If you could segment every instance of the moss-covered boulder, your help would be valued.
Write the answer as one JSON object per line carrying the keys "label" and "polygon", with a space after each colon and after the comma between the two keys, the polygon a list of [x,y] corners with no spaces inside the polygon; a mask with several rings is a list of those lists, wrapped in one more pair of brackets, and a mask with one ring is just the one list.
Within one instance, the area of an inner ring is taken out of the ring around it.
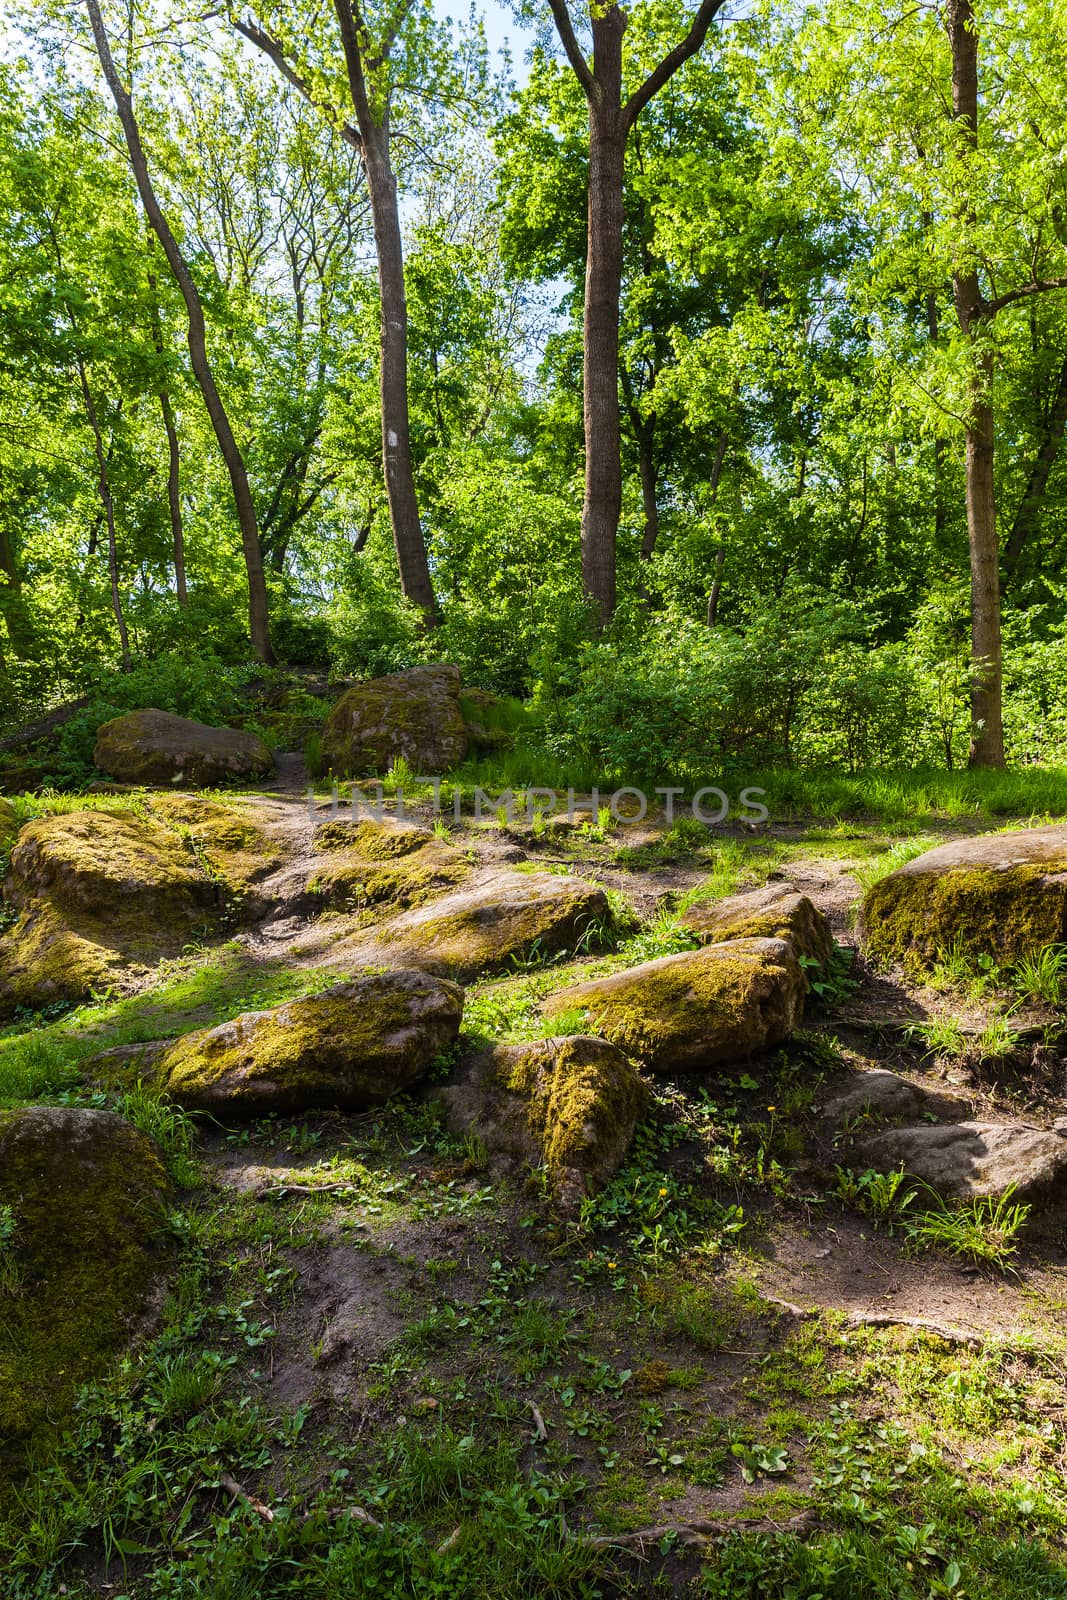
{"label": "moss-covered boulder", "polygon": [[460,763],[468,751],[468,734],[459,703],[461,680],[457,667],[433,664],[352,685],[333,708],[322,730],[322,755],[325,765],[336,774],[353,776],[385,772],[398,757],[403,757],[417,775],[436,776]]}
{"label": "moss-covered boulder", "polygon": [[804,1012],[805,979],[794,951],[784,940],[756,938],[728,942],[648,962],[612,975],[558,990],[543,1003],[547,1017],[578,1012],[591,1028],[656,1073],[699,1071],[740,1061],[788,1039]]}
{"label": "moss-covered boulder", "polygon": [[99,727],[94,752],[94,764],[102,771],[123,782],[148,785],[183,785],[191,787],[214,787],[262,778],[272,771],[275,762],[269,746],[255,734],[230,728],[216,728],[151,707],[125,714]]}
{"label": "moss-covered boulder", "polygon": [[106,1111],[34,1106],[0,1114],[0,1472],[13,1465],[30,1435],[64,1421],[79,1386],[101,1373],[151,1317],[174,1254],[164,1211],[171,1187],[155,1143],[120,1117]]}
{"label": "moss-covered boulder", "polygon": [[366,819],[350,823],[329,822],[318,828],[313,846],[323,857],[308,881],[308,890],[322,905],[336,909],[357,911],[385,903],[401,908],[417,905],[468,878],[473,868],[464,854],[423,829],[407,824]]}
{"label": "moss-covered boulder", "polygon": [[209,931],[237,914],[252,878],[270,866],[272,857],[256,830],[211,802],[166,795],[149,818],[139,812],[84,809],[38,818],[23,826],[13,849],[4,888],[5,902],[19,917],[0,937],[0,1015],[18,1005],[37,1008],[59,1001],[81,1001],[94,989],[127,980],[164,957],[176,955],[195,932]]}
{"label": "moss-covered boulder", "polygon": [[600,887],[571,876],[505,871],[469,888],[456,890],[417,910],[407,912],[382,927],[375,936],[388,952],[396,951],[425,969],[447,973],[462,980],[481,974],[504,970],[522,961],[540,959],[575,949],[609,919],[607,899]]}
{"label": "moss-covered boulder", "polygon": [[18,831],[19,826],[18,817],[14,807],[10,802],[0,797],[0,851],[4,851]]}
{"label": "moss-covered boulder", "polygon": [[743,938],[779,938],[790,944],[798,957],[824,965],[833,952],[833,940],[829,922],[807,896],[798,893],[791,884],[779,883],[715,901],[693,903],[680,916],[678,920],[704,944]]}
{"label": "moss-covered boulder", "polygon": [[364,974],[319,993],[267,1011],[244,1014],[224,1025],[188,1034],[167,1049],[152,1063],[152,1076],[163,1093],[184,1107],[230,1117],[257,1116],[272,1112],[293,1113],[313,1108],[364,1109],[412,1086],[457,1038],[463,1011],[463,991],[456,985],[414,969]]}
{"label": "moss-covered boulder", "polygon": [[1067,826],[1058,826],[991,834],[950,842],[915,858],[874,885],[864,900],[862,922],[867,948],[874,957],[922,968],[956,945],[974,957],[989,955],[1002,963],[1015,961],[1048,945],[1067,940]]}
{"label": "moss-covered boulder", "polygon": [[573,1211],[585,1196],[596,1192],[620,1166],[631,1144],[634,1129],[650,1103],[650,1092],[631,1062],[608,1041],[594,1037],[572,1036],[495,1047],[467,1059],[448,1083],[438,1091],[454,1131],[478,1136],[492,1157],[546,1169],[556,1200],[565,1209]]}

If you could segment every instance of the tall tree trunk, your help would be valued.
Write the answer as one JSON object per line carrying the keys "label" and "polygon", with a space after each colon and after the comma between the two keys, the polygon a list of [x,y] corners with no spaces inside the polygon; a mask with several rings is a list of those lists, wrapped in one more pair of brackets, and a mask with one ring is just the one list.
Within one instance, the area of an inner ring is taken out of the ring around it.
{"label": "tall tree trunk", "polygon": [[[589,116],[590,150],[588,197],[588,236],[584,315],[584,390],[585,492],[582,521],[582,575],[585,592],[595,605],[601,623],[609,622],[616,605],[616,541],[622,501],[622,475],[619,407],[619,312],[622,275],[625,132],[620,125],[617,88],[604,112],[591,103]],[[614,6],[594,28],[597,75],[613,76],[617,65],[617,82],[621,84],[622,13]],[[609,65],[601,53],[605,49],[612,52]]]}
{"label": "tall tree trunk", "polygon": [[1040,517],[1048,482],[1067,428],[1067,357],[1061,365],[1044,433],[1030,472],[1025,490],[1014,519],[1003,557],[1003,588],[1013,579],[1024,546],[1035,530]]}
{"label": "tall tree trunk", "polygon": [[[940,551],[946,524],[945,483],[946,442],[942,436],[935,436],[933,443],[934,475],[934,532],[937,545]],[[936,291],[930,291],[927,296],[927,310],[928,332],[931,344],[936,344],[940,331],[938,301]]]}
{"label": "tall tree trunk", "polygon": [[[378,267],[381,311],[380,390],[384,478],[401,584],[405,596],[421,609],[429,624],[439,617],[418,506],[411,452],[407,377],[408,329],[402,235],[398,204],[396,177],[391,164],[388,96],[376,117],[364,71],[364,61],[351,0],[334,0],[367,180]],[[385,64],[392,43],[391,38],[381,46],[379,66]]]}
{"label": "tall tree trunk", "polygon": [[[173,559],[176,593],[179,605],[184,609],[188,603],[183,524],[180,500],[180,448],[171,400],[166,383],[162,381],[158,392],[163,423],[168,445],[168,467],[167,490],[172,537]],[[149,261],[147,272],[153,344],[160,361],[161,375],[164,369],[165,348],[154,273]]]}
{"label": "tall tree trunk", "polygon": [[659,523],[657,474],[653,441],[646,436],[642,436],[639,443],[639,468],[644,518],[644,527],[640,554],[643,560],[650,560],[658,541]]}
{"label": "tall tree trunk", "polygon": [[191,364],[230,478],[240,530],[249,591],[249,626],[253,651],[262,662],[274,660],[270,642],[268,601],[256,514],[244,461],[214,379],[206,347],[206,328],[200,296],[184,258],[158,202],[151,179],[131,99],[116,71],[98,0],[86,0],[97,53],[122,126],[134,176],[144,209],[186,303],[188,318],[188,341]]}
{"label": "tall tree trunk", "polygon": [[[1002,648],[994,470],[994,421],[991,396],[993,368],[993,347],[981,338],[986,330],[986,306],[975,267],[954,273],[952,293],[961,330],[972,345],[972,371],[966,439],[966,497],[970,554],[972,662],[970,766],[997,767],[1004,765],[1002,706]],[[948,0],[948,26],[952,57],[953,119],[964,125],[968,144],[976,152],[978,136],[978,38],[971,0]],[[968,201],[962,209],[959,220],[963,234],[969,234],[975,223],[973,207]]]}

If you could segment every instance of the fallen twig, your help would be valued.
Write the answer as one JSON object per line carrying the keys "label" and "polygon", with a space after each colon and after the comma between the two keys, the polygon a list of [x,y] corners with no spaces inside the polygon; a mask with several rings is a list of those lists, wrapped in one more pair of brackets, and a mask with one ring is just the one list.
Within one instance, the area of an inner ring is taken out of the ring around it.
{"label": "fallen twig", "polygon": [[932,1320],[889,1313],[877,1313],[853,1312],[847,1319],[846,1326],[852,1328],[865,1326],[882,1327],[900,1326],[932,1334],[948,1343],[980,1348],[983,1342],[979,1335],[969,1331],[950,1327]]}
{"label": "fallen twig", "polygon": [[219,1483],[233,1498],[247,1505],[267,1522],[271,1522],[275,1519],[273,1510],[262,1501],[251,1495],[229,1472],[223,1472],[220,1476]]}
{"label": "fallen twig", "polygon": [[530,1400],[528,1404],[531,1410],[536,1431],[538,1438],[542,1441],[547,1440],[548,1435],[542,1414],[537,1406]]}

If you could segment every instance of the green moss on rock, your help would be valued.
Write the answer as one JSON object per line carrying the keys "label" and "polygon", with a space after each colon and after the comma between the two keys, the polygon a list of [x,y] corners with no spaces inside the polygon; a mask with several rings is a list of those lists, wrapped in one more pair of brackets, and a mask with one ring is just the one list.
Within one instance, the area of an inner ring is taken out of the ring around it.
{"label": "green moss on rock", "polygon": [[0,1471],[13,1468],[28,1441],[64,1421],[79,1386],[101,1373],[144,1324],[157,1302],[157,1289],[173,1258],[164,1209],[171,1187],[158,1150],[150,1139],[112,1112],[34,1106],[0,1115],[0,1206],[11,1208],[15,1232],[8,1252],[15,1286],[0,1294]]}
{"label": "green moss on rock", "polygon": [[398,907],[415,906],[461,882],[471,874],[471,865],[460,851],[432,839],[419,849],[389,860],[377,860],[363,856],[358,851],[341,851],[325,858],[308,882],[308,891],[326,906],[336,909],[355,909],[387,902]]}
{"label": "green moss on rock", "polygon": [[605,1040],[593,1037],[569,1036],[513,1045],[501,1045],[469,1059],[439,1094],[455,1130],[474,1133],[493,1154],[546,1168],[558,1203],[569,1211],[604,1184],[625,1158],[637,1123],[649,1107],[649,1089],[625,1055]]}
{"label": "green moss on rock", "polygon": [[14,807],[10,802],[0,797],[0,852],[5,851],[9,843],[13,840],[19,829],[18,817]]}
{"label": "green moss on rock", "polygon": [[540,873],[503,872],[475,886],[456,891],[419,910],[408,912],[383,927],[377,935],[384,949],[402,951],[405,957],[428,970],[451,973],[462,981],[477,974],[505,970],[521,960],[547,959],[561,952],[574,950],[583,938],[609,919],[608,904],[602,888],[577,878]]}
{"label": "green moss on rock", "polygon": [[462,1018],[463,994],[460,987],[420,971],[402,969],[384,973],[370,973],[272,1010],[245,1014],[221,1026],[188,1034],[164,1051],[152,1065],[153,1076],[163,1093],[186,1108],[236,1116],[254,1116],[272,1112],[290,1113],[316,1107],[365,1108],[407,1088],[423,1076],[440,1052],[455,1042]]}
{"label": "green moss on rock", "polygon": [[825,964],[833,953],[833,940],[829,922],[808,897],[798,893],[790,884],[775,884],[754,891],[709,902],[696,902],[680,915],[679,921],[704,944],[751,938],[783,939],[790,944],[797,956]]}
{"label": "green moss on rock", "polygon": [[374,818],[359,818],[350,820],[331,820],[320,825],[315,832],[313,847],[316,852],[325,853],[349,849],[370,861],[389,861],[419,850],[434,837],[428,830],[417,825],[384,818],[380,821]]}
{"label": "green moss on rock", "polygon": [[917,970],[932,964],[945,952],[960,946],[974,958],[987,954],[1001,963],[1013,962],[1044,947],[1067,941],[1067,826],[986,835],[941,846],[913,860],[875,884],[864,899],[862,922],[867,948],[877,959],[899,961]]}
{"label": "green moss on rock", "polygon": [[800,1021],[806,984],[795,953],[783,940],[757,938],[737,940],[655,960],[607,977],[557,991],[543,1003],[548,1017],[567,1012],[584,1012],[593,1030],[656,1072],[698,1071],[744,1059],[784,1041]]}
{"label": "green moss on rock", "polygon": [[356,776],[384,772],[400,756],[419,774],[438,776],[460,762],[467,753],[468,737],[459,703],[460,675],[457,668],[447,665],[429,665],[356,684],[347,691],[328,716],[322,732],[322,755],[327,767],[337,774]]}

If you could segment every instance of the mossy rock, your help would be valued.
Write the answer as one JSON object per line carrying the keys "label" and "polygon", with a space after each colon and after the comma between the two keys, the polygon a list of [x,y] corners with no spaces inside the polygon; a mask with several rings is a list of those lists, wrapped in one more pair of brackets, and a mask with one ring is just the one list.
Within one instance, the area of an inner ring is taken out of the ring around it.
{"label": "mossy rock", "polygon": [[833,953],[833,938],[828,920],[807,896],[798,893],[791,884],[780,883],[715,901],[693,903],[680,916],[678,920],[704,944],[743,938],[778,938],[790,943],[797,957],[825,965]]}
{"label": "mossy rock", "polygon": [[574,1012],[584,1013],[591,1031],[603,1036],[654,1072],[699,1071],[740,1061],[787,1040],[799,1022],[804,1008],[805,981],[795,953],[784,940],[756,938],[728,942],[648,962],[601,979],[596,979],[554,992],[542,1006],[547,1017]]}
{"label": "mossy rock", "polygon": [[322,731],[322,758],[327,768],[338,775],[356,776],[385,772],[401,756],[417,775],[438,776],[461,762],[468,750],[468,735],[459,704],[461,678],[457,667],[433,664],[363,682],[349,688],[329,714]]}
{"label": "mossy rock", "polygon": [[18,816],[13,805],[0,796],[0,851],[4,850],[18,832],[19,828]]}
{"label": "mossy rock", "polygon": [[914,969],[926,968],[955,946],[975,958],[986,955],[1003,964],[1014,962],[1047,946],[1067,941],[1067,825],[990,834],[944,844],[916,858],[873,885],[863,904],[862,923],[867,949],[877,959],[901,962]]}
{"label": "mossy rock", "polygon": [[430,837],[420,849],[385,860],[364,856],[356,851],[338,851],[325,858],[308,881],[308,891],[325,907],[342,910],[358,910],[387,903],[400,909],[418,905],[460,883],[471,874],[471,864],[461,852]]}
{"label": "mossy rock", "polygon": [[270,747],[254,733],[230,728],[216,728],[153,708],[144,708],[116,718],[98,728],[93,760],[98,769],[123,782],[147,785],[182,785],[194,787],[216,787],[235,782],[247,782],[267,776],[275,765]]}
{"label": "mossy rock", "polygon": [[[228,913],[231,918],[237,909],[233,899],[254,895],[255,885],[281,865],[282,856],[272,841],[249,813],[250,800],[237,796],[225,804],[192,794],[154,794],[148,797],[148,809],[184,841],[208,876],[224,885],[228,901]],[[254,910],[254,898],[248,908]]]}
{"label": "mossy rock", "polygon": [[454,1078],[438,1092],[454,1130],[479,1137],[492,1155],[547,1169],[554,1196],[563,1210],[574,1211],[585,1196],[595,1193],[621,1165],[632,1142],[634,1129],[650,1104],[649,1089],[628,1059],[605,1039],[571,1036],[496,1047],[468,1059]]}
{"label": "mossy rock", "polygon": [[462,1019],[463,991],[456,985],[413,969],[369,973],[271,1010],[244,1014],[221,1026],[190,1033],[162,1052],[149,1069],[163,1094],[188,1109],[241,1118],[319,1108],[364,1109],[406,1089],[423,1077],[440,1053],[455,1043]]}
{"label": "mossy rock", "polygon": [[152,1318],[174,1253],[164,1211],[172,1189],[155,1143],[120,1117],[106,1111],[51,1107],[31,1107],[0,1114],[0,1208],[5,1208],[13,1231],[10,1245],[0,1245],[0,1474],[14,1466],[31,1436],[44,1434],[63,1422],[81,1385],[104,1372],[110,1362]]}
{"label": "mossy rock", "polygon": [[607,898],[600,887],[575,877],[512,871],[499,873],[475,886],[457,890],[420,909],[405,913],[379,929],[376,936],[387,952],[395,950],[426,970],[448,973],[462,981],[478,974],[505,970],[519,962],[549,958],[579,948],[580,942],[609,921]]}
{"label": "mossy rock", "polygon": [[316,827],[313,843],[314,851],[324,853],[342,849],[354,851],[363,857],[376,861],[389,861],[418,850],[435,837],[429,830],[413,823],[386,818],[378,819],[369,817],[327,821]]}
{"label": "mossy rock", "polygon": [[0,1014],[17,1006],[37,1008],[59,1001],[78,1002],[98,987],[124,982],[165,957],[176,955],[195,932],[209,930],[235,914],[252,877],[272,861],[258,846],[258,835],[211,802],[166,795],[157,803],[158,819],[150,820],[134,812],[84,809],[38,818],[23,826],[12,852],[4,899],[19,913],[19,920],[0,937]]}

